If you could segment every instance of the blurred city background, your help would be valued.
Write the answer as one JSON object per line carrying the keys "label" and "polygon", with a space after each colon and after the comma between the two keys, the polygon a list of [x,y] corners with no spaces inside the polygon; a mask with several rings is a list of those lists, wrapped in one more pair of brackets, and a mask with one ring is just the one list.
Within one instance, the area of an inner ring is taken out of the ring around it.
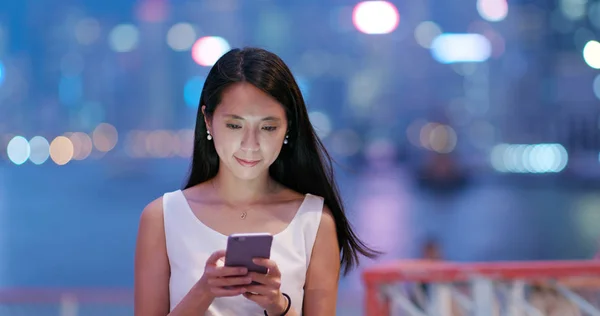
{"label": "blurred city background", "polygon": [[[305,96],[312,122],[335,159],[339,182],[351,219],[361,237],[386,253],[380,260],[430,257],[462,261],[586,259],[595,255],[600,229],[600,0],[416,0],[396,1],[304,0],[284,1],[262,0],[79,0],[0,0],[0,315],[132,315],[133,257],[139,217],[144,205],[166,192],[181,188],[188,168],[199,93],[211,65],[231,47],[259,46],[279,54],[292,69]],[[360,269],[340,281],[339,315],[360,315],[362,311]]]}

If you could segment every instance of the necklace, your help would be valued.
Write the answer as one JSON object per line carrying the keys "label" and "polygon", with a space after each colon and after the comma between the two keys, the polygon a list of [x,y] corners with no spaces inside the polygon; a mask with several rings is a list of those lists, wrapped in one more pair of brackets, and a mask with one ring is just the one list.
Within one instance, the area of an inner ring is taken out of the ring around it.
{"label": "necklace", "polygon": [[[240,219],[245,220],[247,218],[248,214],[246,210],[243,210],[240,215]],[[212,185],[213,189],[213,190],[218,191],[215,184],[215,180],[214,178],[210,180],[210,184]],[[273,189],[274,191],[274,188]]]}

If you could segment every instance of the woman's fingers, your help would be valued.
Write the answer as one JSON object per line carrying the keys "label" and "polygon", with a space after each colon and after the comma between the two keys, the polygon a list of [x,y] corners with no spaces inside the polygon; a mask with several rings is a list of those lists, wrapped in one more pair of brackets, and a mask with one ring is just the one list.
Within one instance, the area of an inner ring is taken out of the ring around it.
{"label": "woman's fingers", "polygon": [[251,277],[246,276],[243,276],[239,277],[228,277],[210,278],[207,283],[211,286],[216,287],[227,287],[238,286],[249,285],[252,281]]}

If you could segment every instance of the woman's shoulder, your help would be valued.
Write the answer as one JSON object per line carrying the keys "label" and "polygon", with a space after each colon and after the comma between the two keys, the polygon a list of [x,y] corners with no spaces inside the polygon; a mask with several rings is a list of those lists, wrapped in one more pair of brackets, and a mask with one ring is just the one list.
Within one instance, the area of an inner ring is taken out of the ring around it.
{"label": "woman's shoulder", "polygon": [[285,189],[287,190],[286,194],[290,201],[295,201],[298,208],[306,199],[314,199],[311,205],[315,206],[319,204],[319,210],[321,214],[321,224],[327,226],[335,226],[335,219],[333,215],[324,198],[318,194],[310,193],[301,193],[288,188]]}
{"label": "woman's shoulder", "polygon": [[307,196],[310,196],[322,199],[324,198],[322,197],[317,194],[316,194],[309,192],[303,193],[295,190],[280,183],[279,182],[280,188],[280,189],[277,195],[278,199],[292,201],[300,201],[304,200]]}
{"label": "woman's shoulder", "polygon": [[282,191],[279,194],[280,199],[285,200],[292,201],[296,201],[301,200],[305,198],[306,194],[301,193],[286,187],[284,187]]}
{"label": "woman's shoulder", "polygon": [[319,205],[320,210],[325,217],[331,217],[331,212],[327,205],[326,206],[325,199],[321,196],[316,194],[310,193],[304,193],[298,192],[288,188],[286,188],[284,194],[283,192],[281,200],[285,201],[292,209],[297,209],[308,199],[312,199],[309,204],[313,206]]}
{"label": "woman's shoulder", "polygon": [[187,198],[191,197],[200,198],[205,198],[210,197],[213,192],[214,188],[212,188],[209,182],[207,181],[179,190],[174,191],[176,192],[179,191]]}
{"label": "woman's shoulder", "polygon": [[168,191],[157,197],[146,205],[143,209],[142,213],[142,217],[147,217],[156,219],[160,218],[162,221],[163,213],[163,208],[164,200],[168,195],[175,194],[181,190],[177,189],[177,190]]}
{"label": "woman's shoulder", "polygon": [[314,194],[308,193],[302,193],[286,187],[285,186],[272,200],[273,203],[281,205],[281,204],[286,205],[293,209],[296,209],[302,205],[307,199],[312,198],[322,198]]}
{"label": "woman's shoulder", "polygon": [[149,202],[143,209],[141,215],[142,219],[145,219],[153,221],[162,221],[163,205],[163,201],[164,195],[162,195]]}

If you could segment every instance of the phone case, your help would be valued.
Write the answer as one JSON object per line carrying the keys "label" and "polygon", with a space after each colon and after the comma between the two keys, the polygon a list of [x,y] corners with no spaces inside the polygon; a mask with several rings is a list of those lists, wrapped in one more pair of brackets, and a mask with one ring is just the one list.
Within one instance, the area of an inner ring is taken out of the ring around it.
{"label": "phone case", "polygon": [[270,258],[273,236],[267,233],[254,233],[252,234],[236,234],[229,236],[227,246],[225,258],[225,265],[233,267],[246,267],[250,271],[266,274],[268,268],[254,264],[252,260],[254,258]]}

